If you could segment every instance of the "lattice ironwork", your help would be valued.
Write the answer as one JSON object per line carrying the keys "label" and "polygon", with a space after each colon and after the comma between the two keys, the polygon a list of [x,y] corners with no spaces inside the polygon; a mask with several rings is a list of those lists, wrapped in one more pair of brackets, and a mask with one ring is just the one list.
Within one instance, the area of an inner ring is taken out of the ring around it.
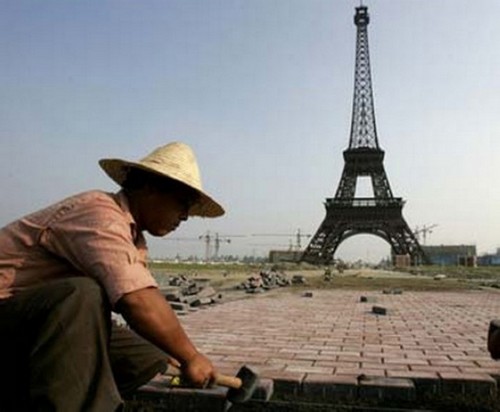
{"label": "lattice ironwork", "polygon": [[[333,261],[334,254],[341,242],[350,237],[362,233],[375,235],[387,241],[391,246],[393,256],[400,255],[409,255],[413,264],[426,263],[426,257],[415,236],[401,214],[404,203],[401,198],[394,197],[383,164],[384,152],[379,146],[376,127],[368,44],[368,34],[369,14],[366,6],[357,7],[354,19],[357,31],[354,91],[351,130],[348,149],[343,152],[345,166],[334,198],[327,198],[325,204],[326,216],[316,233],[302,255],[302,261],[319,264],[327,264]],[[374,197],[356,198],[356,186],[359,177],[370,177]]]}
{"label": "lattice ironwork", "polygon": [[354,92],[351,129],[349,149],[363,148],[378,148],[378,141],[376,129],[375,114],[372,86],[369,52],[368,35],[369,14],[366,6],[361,6],[356,8],[356,13],[354,19],[357,29],[356,54],[354,84]]}

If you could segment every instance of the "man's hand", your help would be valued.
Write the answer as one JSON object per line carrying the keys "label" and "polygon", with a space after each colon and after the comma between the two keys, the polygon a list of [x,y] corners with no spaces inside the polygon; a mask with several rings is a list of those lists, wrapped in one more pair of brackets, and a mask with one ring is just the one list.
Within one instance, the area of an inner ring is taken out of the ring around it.
{"label": "man's hand", "polygon": [[182,365],[182,371],[186,378],[192,383],[196,386],[202,387],[206,387],[212,385],[215,381],[215,371],[214,367],[208,358],[206,358],[202,353],[198,353]]}
{"label": "man's hand", "polygon": [[156,288],[146,288],[127,294],[121,298],[117,305],[117,309],[124,317],[132,328],[139,334],[173,357],[170,363],[175,364],[174,360],[178,360],[185,377],[195,385],[202,387],[213,383],[215,376],[215,371],[211,362],[197,350],[185,332],[169,304]]}

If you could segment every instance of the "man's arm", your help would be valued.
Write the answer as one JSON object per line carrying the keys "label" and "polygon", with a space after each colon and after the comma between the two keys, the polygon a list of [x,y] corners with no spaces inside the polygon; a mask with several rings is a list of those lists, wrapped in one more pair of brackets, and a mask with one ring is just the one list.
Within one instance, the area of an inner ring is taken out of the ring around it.
{"label": "man's arm", "polygon": [[133,330],[179,361],[184,373],[194,384],[202,386],[215,379],[215,371],[213,365],[205,356],[198,352],[182,327],[176,315],[166,300],[156,288],[145,288],[124,295],[117,303],[116,308],[123,316]]}

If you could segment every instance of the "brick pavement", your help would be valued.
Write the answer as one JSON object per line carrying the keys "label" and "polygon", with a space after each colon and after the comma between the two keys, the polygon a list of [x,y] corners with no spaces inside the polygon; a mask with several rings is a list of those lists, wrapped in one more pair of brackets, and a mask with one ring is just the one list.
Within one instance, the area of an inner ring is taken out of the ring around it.
{"label": "brick pavement", "polygon": [[[500,293],[478,291],[462,292],[405,292],[401,295],[370,291],[321,290],[313,292],[313,297],[304,297],[296,293],[286,292],[273,296],[261,295],[255,298],[220,304],[182,317],[182,323],[198,347],[211,358],[221,372],[234,374],[243,363],[256,367],[263,377],[274,379],[276,396],[283,399],[292,397],[326,401],[366,399],[412,402],[434,398],[438,399],[464,397],[464,401],[497,402],[497,380],[500,376],[500,363],[491,360],[486,349],[486,339],[489,321],[500,316]],[[378,315],[371,312],[374,305],[388,308],[387,315]],[[367,302],[360,302],[360,296],[370,297]]]}

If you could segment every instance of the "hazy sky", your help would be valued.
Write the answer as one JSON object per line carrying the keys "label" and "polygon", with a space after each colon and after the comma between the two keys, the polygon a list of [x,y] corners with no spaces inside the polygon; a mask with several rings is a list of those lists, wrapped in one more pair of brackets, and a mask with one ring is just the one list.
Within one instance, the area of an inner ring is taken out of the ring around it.
{"label": "hazy sky", "polygon": [[[220,254],[264,255],[269,247],[288,246],[297,231],[314,234],[326,214],[322,202],[335,193],[344,164],[342,153],[348,146],[352,105],[356,28],[353,22],[355,0],[125,0],[47,1],[0,0],[0,172],[3,195],[0,204],[0,225],[69,195],[89,189],[116,190],[116,185],[98,168],[97,161],[105,156],[137,160],[159,145],[181,139],[196,149],[205,189],[225,206],[228,214],[216,220],[193,218],[169,237],[182,240],[150,239],[151,256],[204,255],[206,245],[197,237],[207,232],[241,236],[221,245]],[[385,168],[394,194],[407,200],[403,213],[410,227],[437,224],[426,244],[476,244],[479,253],[494,252],[500,245],[500,69],[500,0],[364,0],[370,14],[369,41],[379,146],[386,151]],[[376,260],[389,254],[389,245],[374,236],[358,235],[342,243],[336,257]],[[255,236],[251,234],[282,234],[290,236]]]}

